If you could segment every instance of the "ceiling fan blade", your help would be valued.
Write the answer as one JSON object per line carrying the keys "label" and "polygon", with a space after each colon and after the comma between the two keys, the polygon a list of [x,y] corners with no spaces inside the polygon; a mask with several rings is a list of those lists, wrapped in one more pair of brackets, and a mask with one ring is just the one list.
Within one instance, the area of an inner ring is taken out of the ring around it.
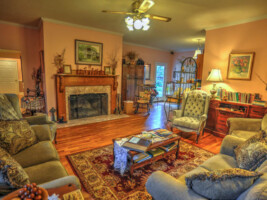
{"label": "ceiling fan blade", "polygon": [[139,12],[140,13],[145,13],[146,12],[155,4],[153,0],[143,0],[140,4],[139,8],[137,9]]}
{"label": "ceiling fan blade", "polygon": [[157,15],[148,14],[144,15],[144,16],[151,19],[156,20],[167,22],[171,21],[171,18]]}
{"label": "ceiling fan blade", "polygon": [[106,13],[117,14],[130,15],[136,15],[136,13],[127,12],[119,11],[114,11],[102,10],[102,12]]}

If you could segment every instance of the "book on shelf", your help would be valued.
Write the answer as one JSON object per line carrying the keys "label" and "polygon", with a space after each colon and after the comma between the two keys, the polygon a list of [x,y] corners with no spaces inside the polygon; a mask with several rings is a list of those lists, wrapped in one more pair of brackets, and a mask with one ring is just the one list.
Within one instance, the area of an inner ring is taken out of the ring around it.
{"label": "book on shelf", "polygon": [[267,107],[267,102],[265,101],[258,100],[254,100],[252,103],[252,105],[263,106],[263,107]]}
{"label": "book on shelf", "polygon": [[146,139],[133,136],[134,137],[132,137],[121,146],[128,149],[140,152],[146,152],[148,148],[151,144],[152,143],[151,140]]}
{"label": "book on shelf", "polygon": [[227,97],[227,101],[230,101],[244,103],[250,103],[250,104],[254,102],[255,98],[255,94],[249,93],[234,92],[226,91],[226,89],[220,88],[218,88],[217,93],[217,97],[220,99],[224,99],[224,97]]}
{"label": "book on shelf", "polygon": [[136,155],[133,157],[133,161],[136,163],[139,163],[149,159],[153,157],[149,154],[145,152],[141,153],[140,153]]}
{"label": "book on shelf", "polygon": [[175,142],[168,144],[164,146],[160,147],[161,148],[165,151],[168,152],[173,149],[177,147],[178,142]]}
{"label": "book on shelf", "polygon": [[152,149],[147,152],[148,153],[152,156],[155,157],[165,153],[166,152],[159,147],[157,148]]}

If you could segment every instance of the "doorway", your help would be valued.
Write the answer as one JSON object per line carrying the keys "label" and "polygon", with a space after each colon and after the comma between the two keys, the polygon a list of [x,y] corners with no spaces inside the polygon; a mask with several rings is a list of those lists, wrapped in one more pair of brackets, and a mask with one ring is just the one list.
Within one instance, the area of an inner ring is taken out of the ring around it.
{"label": "doorway", "polygon": [[163,63],[156,63],[156,68],[155,81],[156,89],[158,93],[158,95],[157,96],[159,101],[163,101],[165,96],[165,88],[166,70],[167,64]]}

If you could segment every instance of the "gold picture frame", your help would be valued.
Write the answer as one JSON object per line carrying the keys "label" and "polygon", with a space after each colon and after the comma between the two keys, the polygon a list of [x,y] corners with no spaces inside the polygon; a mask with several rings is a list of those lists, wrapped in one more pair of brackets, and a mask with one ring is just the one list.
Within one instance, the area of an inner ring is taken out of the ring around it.
{"label": "gold picture frame", "polygon": [[66,74],[72,74],[72,69],[71,65],[63,65],[63,73]]}
{"label": "gold picture frame", "polygon": [[112,66],[104,66],[104,71],[105,75],[111,75],[112,72],[111,67]]}
{"label": "gold picture frame", "polygon": [[236,80],[251,80],[252,69],[253,65],[254,57],[255,53],[254,52],[250,52],[248,53],[231,53],[229,56],[228,68],[227,73],[227,79]]}

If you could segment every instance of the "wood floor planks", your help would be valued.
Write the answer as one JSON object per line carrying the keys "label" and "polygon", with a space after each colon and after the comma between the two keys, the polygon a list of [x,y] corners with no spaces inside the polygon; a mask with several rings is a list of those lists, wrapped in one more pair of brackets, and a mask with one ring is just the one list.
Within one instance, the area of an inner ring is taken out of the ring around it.
{"label": "wood floor planks", "polygon": [[[88,150],[112,144],[112,140],[113,138],[129,136],[140,132],[146,130],[158,128],[168,128],[169,124],[166,124],[166,119],[164,111],[163,103],[159,103],[152,106],[150,115],[146,115],[145,111],[136,115],[129,115],[131,117],[114,120],[79,126],[66,128],[58,129],[58,135],[57,140],[58,142],[55,146],[59,154],[61,162],[65,167],[69,174],[74,174],[73,170],[66,157],[67,155]],[[214,153],[218,153],[220,149],[222,138],[219,138],[207,133],[200,137],[199,144],[195,144],[196,135],[189,133],[183,133],[183,140],[187,142]]]}

